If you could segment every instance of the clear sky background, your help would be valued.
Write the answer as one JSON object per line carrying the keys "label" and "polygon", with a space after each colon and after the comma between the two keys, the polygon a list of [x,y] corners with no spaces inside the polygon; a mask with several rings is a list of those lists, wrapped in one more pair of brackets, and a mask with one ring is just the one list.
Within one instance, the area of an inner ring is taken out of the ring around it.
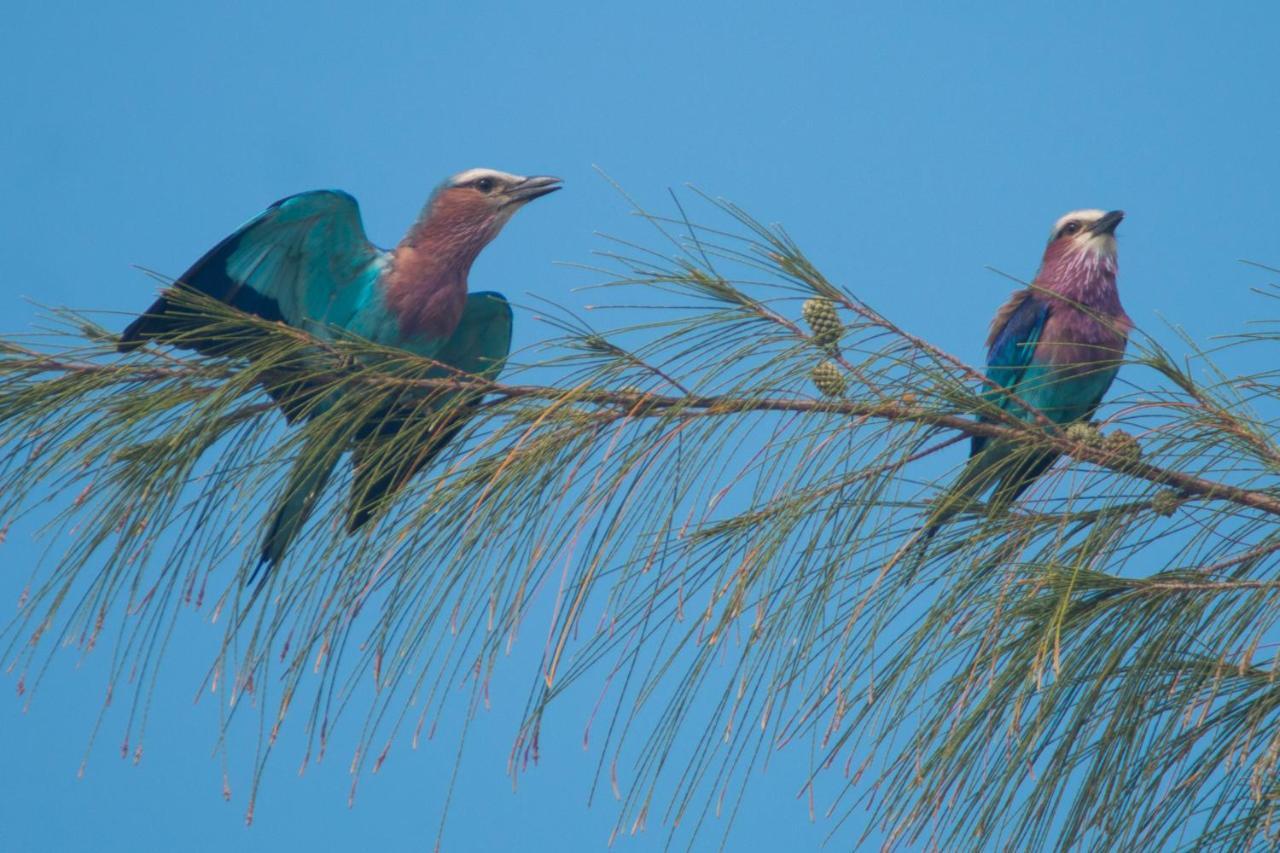
{"label": "clear sky background", "polygon": [[[1012,285],[983,267],[1031,277],[1052,220],[1073,207],[1124,208],[1130,215],[1121,228],[1121,297],[1136,323],[1172,342],[1166,320],[1199,339],[1236,330],[1270,305],[1248,291],[1275,279],[1236,260],[1280,263],[1280,53],[1280,8],[1273,3],[944,4],[830,3],[826,4],[724,3],[334,4],[296,3],[8,3],[0,31],[0,333],[26,330],[37,314],[25,299],[129,313],[148,305],[154,286],[132,263],[176,275],[206,248],[275,198],[306,189],[337,186],[357,196],[373,240],[393,245],[439,179],[471,165],[564,176],[567,189],[521,213],[473,269],[472,286],[578,305],[599,299],[572,290],[589,280],[554,261],[584,262],[602,243],[592,232],[630,229],[625,202],[591,169],[597,163],[643,202],[662,208],[667,187],[693,182],[787,228],[826,273],[932,341],[976,362],[989,318]],[[253,828],[243,827],[248,765],[232,768],[230,804],[223,801],[214,702],[191,700],[219,631],[195,615],[180,620],[140,765],[118,759],[122,714],[109,714],[83,779],[75,778],[102,698],[103,661],[59,655],[33,707],[25,713],[11,677],[0,681],[0,850],[430,849],[456,752],[458,724],[415,752],[399,749],[348,810],[346,760],[338,756],[298,777],[287,745],[274,758]],[[495,709],[473,722],[445,837],[446,850],[586,850],[603,848],[616,812],[607,795],[585,807],[595,754],[580,747],[593,695],[561,705],[543,746],[543,761],[514,794],[503,771],[535,651],[518,652],[494,684]],[[795,798],[805,763],[781,761],[756,780],[730,850],[812,849],[831,828]],[[20,530],[0,548],[0,603],[15,601],[39,548]],[[667,833],[656,823],[643,835],[618,841],[619,850],[661,850]],[[517,347],[546,333],[518,315]]]}

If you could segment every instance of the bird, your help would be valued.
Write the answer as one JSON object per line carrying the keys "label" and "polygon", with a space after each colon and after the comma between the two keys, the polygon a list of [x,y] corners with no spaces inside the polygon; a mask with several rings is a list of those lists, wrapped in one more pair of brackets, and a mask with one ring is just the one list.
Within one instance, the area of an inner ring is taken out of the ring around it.
{"label": "bird", "polygon": [[[982,396],[990,405],[1022,421],[1035,422],[1040,414],[1059,427],[1090,420],[1116,377],[1132,325],[1119,299],[1116,229],[1126,215],[1120,210],[1085,209],[1068,212],[1054,223],[1039,271],[1030,285],[1014,292],[993,318],[987,339],[986,384]],[[1010,507],[1059,458],[1057,451],[1021,449],[1010,439],[973,435],[967,464],[934,508],[925,529],[927,542],[943,524],[990,489],[987,513],[994,516]],[[994,413],[979,413],[978,421],[992,423]]]}
{"label": "bird", "polygon": [[[329,189],[304,192],[278,200],[221,241],[196,261],[176,282],[260,318],[296,327],[325,342],[352,336],[429,359],[467,373],[495,377],[509,353],[513,321],[510,303],[497,292],[467,293],[471,264],[520,207],[562,188],[562,179],[546,175],[528,177],[487,168],[473,168],[451,176],[436,188],[401,241],[391,250],[376,247],[366,236],[357,200],[346,192]],[[379,514],[402,487],[453,439],[481,399],[476,391],[426,396],[420,391],[391,397],[346,437],[305,447],[295,463],[262,541],[258,563],[246,583],[261,573],[263,584],[304,525],[344,452],[351,451],[354,471],[346,528],[352,534]],[[168,289],[121,333],[116,348],[128,353],[150,341],[186,348],[208,355],[234,356],[243,343],[176,301]],[[265,387],[290,423],[316,416],[333,407],[335,391],[319,392],[304,381],[274,380]],[[393,440],[406,435],[415,443],[407,449]],[[436,368],[427,375],[448,376],[449,372]]]}

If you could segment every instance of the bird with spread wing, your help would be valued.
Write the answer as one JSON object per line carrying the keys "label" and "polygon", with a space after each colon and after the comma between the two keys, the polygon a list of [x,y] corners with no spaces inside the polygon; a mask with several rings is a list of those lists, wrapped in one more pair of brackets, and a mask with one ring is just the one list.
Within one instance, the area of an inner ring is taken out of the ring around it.
{"label": "bird with spread wing", "polygon": [[[491,292],[468,293],[468,274],[476,257],[521,206],[561,188],[561,179],[548,176],[526,177],[489,169],[470,169],[448,179],[433,193],[416,222],[393,250],[383,250],[367,240],[356,199],[338,190],[305,192],[278,201],[213,247],[177,280],[184,286],[257,316],[298,328],[323,341],[352,336],[431,359],[458,371],[494,378],[510,351],[513,313],[503,295]],[[342,455],[351,450],[355,472],[347,513],[347,530],[354,532],[385,509],[394,495],[456,435],[481,396],[477,392],[457,391],[449,399],[400,396],[392,400],[345,440],[332,439],[303,451],[292,470],[263,539],[257,572],[268,572],[279,563],[308,518]],[[175,305],[172,293],[166,293],[122,332],[118,349],[128,352],[151,340],[215,355],[235,355],[233,342],[209,330],[208,319]],[[266,387],[290,421],[322,414],[333,402],[300,381],[274,381]],[[413,430],[413,448],[394,446],[413,417],[433,418]]]}

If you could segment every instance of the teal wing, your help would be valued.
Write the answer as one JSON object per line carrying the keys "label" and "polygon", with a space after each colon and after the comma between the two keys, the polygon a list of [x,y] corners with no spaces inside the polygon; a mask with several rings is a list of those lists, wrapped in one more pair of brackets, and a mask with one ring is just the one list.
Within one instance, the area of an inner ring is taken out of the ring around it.
{"label": "teal wing", "polygon": [[[341,191],[323,190],[298,194],[278,201],[206,253],[179,280],[183,284],[250,313],[301,328],[323,336],[330,326],[345,327],[378,296],[376,284],[389,256],[367,240],[355,198]],[[123,351],[131,350],[150,338],[164,340],[212,354],[226,354],[226,346],[218,340],[200,336],[199,319],[183,315],[163,296],[124,330],[118,347]]]}
{"label": "teal wing", "polygon": [[[1023,386],[1037,380],[1040,371],[1033,363],[1036,349],[1050,310],[1050,303],[1029,288],[1016,293],[996,316],[988,343],[988,356],[986,376],[990,383],[983,394],[985,399],[1006,411],[1013,411],[1020,408],[1010,395],[1001,389],[1006,389],[1023,400]],[[971,443],[971,457],[978,454],[986,447],[987,437],[973,436]]]}
{"label": "teal wing", "polygon": [[[480,393],[451,392],[428,394],[417,390],[403,392],[371,419],[359,438],[353,458],[354,474],[347,526],[352,533],[388,507],[396,494],[452,441],[484,397]],[[469,295],[457,329],[443,345],[426,341],[420,349],[431,349],[424,354],[465,373],[497,378],[510,351],[513,318],[509,303],[500,293],[480,292]],[[453,373],[436,367],[427,373],[431,376],[448,377]]]}
{"label": "teal wing", "polygon": [[509,303],[501,293],[485,291],[470,294],[457,328],[447,341],[436,351],[435,359],[463,372],[494,378],[499,374],[510,351],[513,327],[513,315]]}
{"label": "teal wing", "polygon": [[1074,370],[1036,364],[1028,369],[1019,390],[1024,400],[1057,424],[1069,424],[1092,417],[1118,373],[1118,364],[1107,363],[1092,369],[1082,367]]}
{"label": "teal wing", "polygon": [[[1028,415],[1006,390],[1031,405],[1036,403],[1023,397],[1028,386],[1037,382],[1043,367],[1035,363],[1035,353],[1050,312],[1050,303],[1029,288],[1017,292],[1000,310],[993,322],[988,340],[987,378],[990,382],[982,395],[988,402],[1008,412]],[[927,538],[931,538],[945,521],[972,503],[993,484],[1008,482],[1011,478],[1029,484],[1034,478],[1026,479],[1032,468],[1037,474],[1054,461],[1052,456],[1028,460],[1015,453],[1007,442],[990,443],[986,436],[972,436],[970,458],[964,469],[937,504],[925,529]],[[991,421],[990,416],[979,414],[979,421]]]}
{"label": "teal wing", "polygon": [[[377,280],[387,264],[387,254],[367,241],[356,200],[346,193],[325,190],[303,193],[278,201],[209,250],[178,279],[184,285],[254,315],[295,326],[322,337],[331,337],[334,327],[347,327],[378,298]],[[341,446],[327,444],[311,449],[294,466],[263,543],[260,568],[276,565],[307,519],[341,455]],[[118,347],[125,352],[153,339],[215,355],[235,355],[237,343],[226,336],[211,334],[201,318],[174,305],[169,295],[164,295],[123,331]],[[304,382],[282,378],[263,383],[291,421],[314,409],[317,391]]]}

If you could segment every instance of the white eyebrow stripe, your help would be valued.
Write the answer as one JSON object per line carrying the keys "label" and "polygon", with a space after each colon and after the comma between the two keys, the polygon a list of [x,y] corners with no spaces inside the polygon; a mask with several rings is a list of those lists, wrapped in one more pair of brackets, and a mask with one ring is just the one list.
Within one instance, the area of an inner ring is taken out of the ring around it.
{"label": "white eyebrow stripe", "polygon": [[1068,222],[1072,220],[1077,220],[1086,223],[1090,223],[1095,222],[1105,215],[1105,211],[1097,209],[1080,209],[1065,214],[1058,219],[1054,224],[1050,233],[1050,239],[1055,238],[1063,226]]}
{"label": "white eyebrow stripe", "polygon": [[473,168],[457,174],[450,178],[448,183],[451,187],[469,183],[484,177],[488,177],[506,183],[518,183],[525,180],[524,176],[516,175],[498,170],[486,168]]}

